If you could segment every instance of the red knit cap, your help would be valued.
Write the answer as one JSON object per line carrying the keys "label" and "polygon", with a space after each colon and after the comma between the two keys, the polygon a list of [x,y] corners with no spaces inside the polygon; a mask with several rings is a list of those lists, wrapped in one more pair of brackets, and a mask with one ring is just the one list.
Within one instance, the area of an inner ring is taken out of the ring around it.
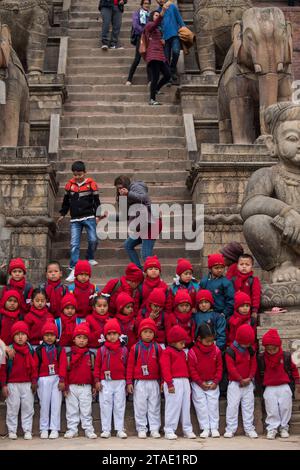
{"label": "red knit cap", "polygon": [[245,304],[247,304],[251,305],[251,298],[246,293],[242,292],[238,291],[240,292],[235,293],[234,298],[234,309],[237,311],[239,307]]}
{"label": "red knit cap", "polygon": [[26,269],[24,261],[20,258],[15,258],[10,261],[8,271],[10,275],[13,269],[22,269],[25,275],[26,273]]}
{"label": "red knit cap", "polygon": [[140,322],[138,330],[138,335],[140,336],[142,331],[146,329],[149,329],[153,331],[155,336],[157,335],[157,329],[156,324],[154,320],[150,318],[146,318]]}
{"label": "red knit cap", "polygon": [[82,322],[82,323],[76,326],[73,332],[73,340],[76,336],[80,335],[84,335],[88,337],[89,338],[90,333],[90,329],[87,323],[86,322]]}
{"label": "red knit cap", "polygon": [[24,333],[29,337],[29,328],[27,324],[23,321],[18,321],[12,325],[11,330],[11,336],[14,337],[14,335],[21,332]]}
{"label": "red knit cap", "polygon": [[191,270],[193,273],[193,267],[190,261],[186,259],[182,258],[179,258],[177,261],[176,274],[179,276],[184,272],[188,270]]}
{"label": "red knit cap", "polygon": [[262,340],[262,345],[264,346],[271,345],[280,347],[282,343],[277,329],[270,329],[263,335]]}
{"label": "red knit cap", "polygon": [[164,289],[160,288],[154,288],[148,297],[147,301],[147,305],[154,304],[159,306],[162,307],[165,305],[166,299],[166,295]]}
{"label": "red knit cap", "polygon": [[192,307],[192,300],[189,294],[187,289],[179,289],[176,294],[174,298],[174,307],[176,307],[180,304],[185,302],[190,304]]}
{"label": "red knit cap", "polygon": [[77,311],[77,301],[74,295],[69,293],[68,292],[61,300],[61,309],[64,310],[64,308],[70,305],[74,306]]}
{"label": "red knit cap", "polygon": [[148,268],[154,267],[160,270],[161,272],[161,265],[159,260],[157,256],[148,256],[144,264],[144,268],[143,269],[145,273]]}
{"label": "red knit cap", "polygon": [[210,270],[213,266],[217,265],[221,265],[225,266],[225,261],[223,255],[219,253],[215,253],[215,254],[208,255],[208,267]]}
{"label": "red knit cap", "polygon": [[123,309],[127,304],[132,303],[134,304],[134,300],[130,295],[125,292],[122,292],[117,296],[116,301],[116,308],[118,313],[122,312]]}
{"label": "red knit cap", "polygon": [[75,267],[75,271],[74,273],[75,277],[78,275],[85,273],[89,275],[90,278],[91,276],[91,267],[90,263],[86,260],[80,260],[76,263]]}
{"label": "red knit cap", "polygon": [[255,335],[253,329],[250,325],[246,324],[244,324],[239,327],[238,328],[236,334],[236,340],[239,344],[240,345],[244,345],[253,344],[255,340]]}
{"label": "red knit cap", "polygon": [[104,328],[104,336],[111,332],[115,332],[121,335],[121,330],[119,322],[114,318],[115,319],[110,319],[105,323]]}
{"label": "red knit cap", "polygon": [[188,342],[189,340],[188,336],[186,332],[183,328],[178,325],[176,325],[172,327],[167,334],[168,343],[176,343],[181,341],[185,341]]}
{"label": "red knit cap", "polygon": [[50,320],[48,321],[46,321],[46,322],[42,328],[41,332],[43,337],[46,333],[51,333],[58,337],[58,330],[56,325],[54,321]]}
{"label": "red knit cap", "polygon": [[129,263],[125,271],[125,277],[128,281],[137,282],[140,284],[144,279],[144,275],[141,269],[140,269],[133,263]]}
{"label": "red knit cap", "polygon": [[5,291],[3,295],[1,300],[1,304],[4,306],[6,302],[10,297],[15,297],[18,302],[19,306],[21,302],[21,297],[19,292],[17,290],[13,289],[8,289],[10,290]]}
{"label": "red knit cap", "polygon": [[196,295],[196,301],[198,306],[201,300],[204,300],[209,301],[212,307],[214,304],[214,300],[211,291],[204,289],[202,289],[198,291]]}

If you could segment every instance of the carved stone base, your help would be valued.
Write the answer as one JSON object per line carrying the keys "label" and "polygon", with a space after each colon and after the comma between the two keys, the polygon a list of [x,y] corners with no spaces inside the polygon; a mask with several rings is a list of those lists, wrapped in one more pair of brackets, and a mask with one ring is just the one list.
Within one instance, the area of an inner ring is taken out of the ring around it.
{"label": "carved stone base", "polygon": [[263,284],[261,304],[262,308],[266,310],[275,307],[290,308],[298,308],[300,313],[300,282],[299,281],[295,282],[284,283],[284,282],[272,284]]}

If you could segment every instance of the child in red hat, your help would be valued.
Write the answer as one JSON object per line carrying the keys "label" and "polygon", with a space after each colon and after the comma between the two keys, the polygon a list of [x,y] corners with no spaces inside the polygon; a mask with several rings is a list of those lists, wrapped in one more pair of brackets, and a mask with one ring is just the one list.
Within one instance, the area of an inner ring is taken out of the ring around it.
{"label": "child in red hat", "polygon": [[166,331],[165,320],[167,315],[165,309],[166,299],[166,295],[164,289],[154,288],[147,299],[146,306],[140,309],[138,316],[136,320],[136,329],[138,329],[140,323],[143,319],[150,318],[155,322],[157,331],[156,340],[164,350],[166,341]]}
{"label": "child in red hat", "polygon": [[10,278],[7,284],[2,291],[2,297],[6,290],[14,289],[18,291],[21,297],[21,304],[20,309],[23,316],[29,311],[30,307],[30,300],[32,295],[33,289],[31,284],[26,281],[26,269],[24,261],[20,258],[16,258],[11,260],[9,264],[8,271]]}
{"label": "child in red hat", "polygon": [[[251,299],[246,293],[242,292],[236,292],[234,298],[234,314],[230,317],[229,321],[228,344],[229,345],[235,340],[238,327],[242,325],[242,324],[246,324],[250,325],[253,329],[255,337],[256,339],[256,318],[251,316]],[[254,349],[256,349],[254,343],[253,345]]]}
{"label": "child in red hat", "polygon": [[161,278],[161,264],[157,256],[148,256],[144,264],[144,270],[145,276],[144,281],[142,287],[142,308],[146,306],[147,300],[153,289],[158,288],[162,289],[166,294],[167,297],[168,286]]}
{"label": "child in red hat", "polygon": [[[65,351],[61,346],[56,343],[58,335],[58,330],[53,320],[48,320],[42,328],[43,343],[36,348],[34,356],[35,365],[38,372],[38,387],[37,391],[40,404],[40,439],[55,439],[59,437],[61,414],[62,392],[64,392],[67,369],[67,359]],[[49,429],[51,432],[48,436]]]}
{"label": "child in red hat", "polygon": [[228,374],[229,383],[227,393],[226,426],[224,437],[229,438],[233,437],[238,427],[238,420],[239,406],[241,403],[244,430],[246,435],[251,438],[257,438],[258,436],[255,430],[254,423],[254,387],[253,383],[257,367],[255,352],[251,347],[255,340],[255,335],[251,326],[244,324],[237,329],[236,338],[229,348],[226,349],[225,357]]}
{"label": "child in red hat", "polygon": [[166,333],[168,337],[168,333],[173,326],[178,325],[183,328],[186,332],[187,338],[186,345],[187,347],[193,343],[195,330],[195,324],[192,318],[192,300],[189,294],[187,289],[179,289],[176,294],[173,301],[173,312],[166,316]]}
{"label": "child in red hat", "polygon": [[29,328],[29,334],[32,345],[34,349],[39,345],[42,338],[42,328],[48,319],[54,319],[49,312],[46,303],[47,303],[46,294],[45,290],[39,288],[35,288],[32,294],[32,302],[31,307],[29,313],[25,317],[24,321],[28,324]]}
{"label": "child in red hat", "polygon": [[160,358],[160,362],[162,377],[164,384],[165,406],[165,427],[164,425],[165,438],[170,440],[177,439],[176,431],[180,417],[181,420],[184,436],[190,439],[196,438],[192,428],[190,413],[190,403],[191,391],[189,379],[189,374],[186,355],[184,349],[189,339],[185,330],[178,325],[170,329],[167,336],[168,346],[162,353]]}
{"label": "child in red hat", "polygon": [[220,350],[215,344],[215,332],[213,326],[207,323],[203,323],[198,327],[195,345],[189,350],[188,357],[188,363],[191,380],[192,398],[196,412],[201,431],[200,438],[208,438],[210,435],[214,438],[220,437],[219,430],[219,399],[220,393],[219,388],[219,384],[222,378],[223,365],[222,364],[222,355]]}
{"label": "child in red hat", "polygon": [[291,353],[282,351],[282,344],[281,339],[276,329],[271,329],[262,337],[262,344],[264,347],[264,353],[260,354],[258,361],[260,371],[265,389],[263,394],[267,416],[266,418],[267,434],[267,439],[275,439],[279,428],[281,438],[289,438],[289,422],[291,418],[292,410],[292,393],[291,389],[295,383],[299,392],[300,386],[300,379],[298,370],[291,357]]}
{"label": "child in red hat", "polygon": [[111,434],[112,415],[114,418],[114,425],[117,432],[117,437],[124,439],[128,437],[124,430],[124,423],[126,403],[126,368],[128,353],[127,348],[121,345],[120,339],[121,331],[120,325],[116,319],[109,319],[104,326],[105,343],[99,349],[97,353],[94,374],[96,391],[99,392],[99,401],[102,429],[101,438],[109,438]]}
{"label": "child in red hat", "polygon": [[192,308],[196,307],[195,306],[196,294],[199,288],[198,282],[196,280],[193,276],[193,267],[191,263],[188,259],[180,258],[177,262],[176,272],[176,276],[173,283],[169,289],[169,294],[171,297],[172,302],[168,303],[168,307],[167,312],[170,313],[174,308],[174,299],[176,294],[178,290],[187,290],[192,300]]}
{"label": "child in red hat", "polygon": [[162,350],[155,340],[157,330],[155,322],[150,318],[146,318],[140,322],[138,332],[140,340],[131,348],[127,368],[127,389],[128,393],[133,394],[135,422],[139,438],[144,439],[147,437],[147,420],[149,423],[150,433],[151,437],[156,438],[160,437],[159,429],[161,424],[160,413],[160,378],[161,378],[159,361]]}
{"label": "child in red hat", "polygon": [[195,324],[196,338],[198,329],[204,322],[212,325],[216,335],[216,344],[221,351],[225,350],[226,344],[226,321],[224,315],[219,313],[214,310],[214,301],[212,293],[208,290],[202,289],[197,292],[196,299],[196,311],[193,315],[193,320]]}
{"label": "child in red hat", "polygon": [[6,421],[9,439],[17,439],[18,414],[21,407],[21,422],[24,435],[24,439],[28,440],[32,439],[32,424],[34,412],[34,394],[37,388],[37,370],[35,366],[33,355],[34,351],[28,342],[29,334],[29,329],[27,324],[23,321],[18,321],[12,326],[11,333],[13,338],[13,342],[11,346],[15,352],[14,358],[8,360],[5,366],[1,366],[0,371],[0,382],[2,386],[2,393],[6,401],[7,408]]}
{"label": "child in red hat", "polygon": [[46,291],[47,299],[49,305],[48,309],[55,319],[60,315],[61,301],[62,297],[68,292],[68,288],[62,283],[62,275],[63,277],[61,266],[58,261],[50,261],[47,266],[46,271],[46,282],[42,283],[38,286]]}
{"label": "child in red hat", "polygon": [[203,277],[199,283],[200,289],[208,290],[212,293],[214,300],[214,308],[216,312],[225,314],[226,321],[233,314],[234,300],[234,292],[233,283],[224,276],[225,266],[225,261],[223,255],[219,253],[208,255],[208,262],[209,274]]}
{"label": "child in red hat", "polygon": [[90,328],[91,333],[90,336],[90,350],[91,348],[96,355],[98,349],[100,345],[99,342],[100,338],[104,333],[104,326],[111,316],[109,311],[109,307],[108,298],[99,294],[94,300],[93,305],[93,309],[92,314],[87,316],[86,321]]}
{"label": "child in red hat", "polygon": [[11,290],[6,290],[2,298],[2,306],[0,309],[0,335],[4,343],[8,344],[12,343],[11,329],[14,323],[20,320],[21,316],[20,305],[21,307],[21,296],[17,290],[9,289]]}
{"label": "child in red hat", "polygon": [[246,253],[241,255],[238,259],[237,268],[237,274],[230,279],[233,283],[235,292],[244,292],[250,297],[251,301],[251,315],[256,318],[260,306],[261,296],[261,285],[260,281],[258,277],[253,275],[253,268],[254,260],[252,256]]}
{"label": "child in red hat", "polygon": [[127,347],[129,352],[131,348],[136,342],[136,322],[134,308],[134,300],[131,296],[124,292],[122,292],[117,296],[116,303],[117,313],[115,316],[119,324],[121,329],[122,335],[126,335],[128,339]]}
{"label": "child in red hat", "polygon": [[74,272],[75,278],[74,283],[70,284],[68,288],[69,292],[73,294],[77,301],[77,316],[80,318],[85,318],[92,313],[92,305],[94,297],[98,294],[98,288],[94,284],[90,282],[91,274],[91,267],[90,263],[86,260],[80,260],[76,263]]}
{"label": "child in red hat", "polygon": [[66,352],[70,351],[70,349],[73,343],[73,334],[75,327],[85,321],[85,319],[77,317],[77,302],[75,296],[72,294],[68,293],[61,299],[61,313],[59,317],[55,319],[55,323],[58,329],[58,337],[60,346],[65,348]]}
{"label": "child in red hat", "polygon": [[94,354],[90,352],[88,346],[90,331],[85,321],[74,328],[73,337],[74,344],[71,349],[70,353],[67,354],[68,364],[66,386],[64,394],[66,398],[66,410],[67,430],[63,438],[70,439],[78,436],[78,426],[81,420],[81,425],[85,432],[85,436],[90,439],[98,438],[94,431],[92,415],[92,397],[94,382],[93,374]]}
{"label": "child in red hat", "polygon": [[129,263],[125,271],[125,275],[120,278],[112,279],[107,283],[101,292],[101,294],[108,294],[110,297],[109,301],[110,309],[110,313],[113,314],[117,313],[116,302],[117,297],[120,293],[124,292],[131,296],[134,300],[134,312],[137,316],[142,300],[142,284],[144,280],[144,275],[141,269],[140,269],[133,263]]}

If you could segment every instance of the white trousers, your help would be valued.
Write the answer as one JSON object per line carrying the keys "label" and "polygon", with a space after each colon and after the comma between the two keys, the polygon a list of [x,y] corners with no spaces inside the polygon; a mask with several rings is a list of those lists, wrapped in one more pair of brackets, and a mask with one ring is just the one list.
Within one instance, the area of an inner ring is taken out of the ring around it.
{"label": "white trousers", "polygon": [[24,432],[32,432],[32,426],[34,411],[34,396],[31,389],[31,382],[25,382],[23,383],[8,383],[8,392],[9,394],[6,400],[7,410],[6,421],[7,427],[9,432],[16,433],[18,425],[18,415],[21,407],[21,420],[22,428]]}
{"label": "white trousers", "polygon": [[199,385],[194,382],[191,383],[192,393],[192,400],[195,408],[200,429],[205,430],[211,430],[219,428],[219,398],[220,394],[219,390],[219,386],[214,390],[210,390],[204,391]]}
{"label": "white trousers", "polygon": [[166,383],[164,383],[165,407],[165,423],[164,430],[165,434],[175,433],[178,426],[179,420],[180,418],[182,426],[184,434],[192,432],[192,427],[190,413],[191,391],[190,386],[189,379],[185,378],[174,378],[173,382],[175,389],[175,393],[173,394],[168,392],[168,388]]}
{"label": "white trousers", "polygon": [[277,430],[279,427],[288,431],[289,427],[289,422],[291,418],[292,410],[292,393],[290,388],[288,384],[285,384],[277,386],[266,386],[263,396],[265,401],[265,406],[267,415],[266,420],[267,427],[267,431],[273,430]]}
{"label": "white trousers", "polygon": [[101,380],[102,388],[101,392],[99,392],[99,401],[102,430],[104,432],[111,432],[112,422],[112,415],[114,420],[114,427],[116,431],[124,431],[124,423],[126,403],[126,389],[125,391],[126,384],[126,380]]}
{"label": "white trousers", "polygon": [[54,376],[40,377],[38,381],[38,387],[37,391],[40,403],[40,431],[48,431],[49,429],[52,431],[60,431],[61,412],[62,394],[58,389],[59,379],[59,375],[52,375]]}
{"label": "white trousers", "polygon": [[161,399],[160,394],[160,387],[157,380],[136,380],[134,383],[134,392],[133,397],[135,421],[137,432],[142,431],[147,431],[147,417],[149,423],[150,431],[159,431],[161,425],[160,408]]}
{"label": "white trousers", "polygon": [[241,408],[242,414],[244,431],[249,432],[255,430],[254,423],[254,387],[252,381],[248,386],[244,387],[240,387],[238,382],[232,381],[228,384],[227,397],[226,422],[226,432],[230,432],[235,433],[238,427],[238,422],[239,406],[241,403]]}
{"label": "white trousers", "polygon": [[78,427],[80,420],[82,428],[87,432],[94,432],[94,429],[92,421],[92,386],[87,384],[83,385],[70,384],[69,388],[69,392],[66,398],[66,413],[67,425],[68,429],[74,433],[78,431]]}

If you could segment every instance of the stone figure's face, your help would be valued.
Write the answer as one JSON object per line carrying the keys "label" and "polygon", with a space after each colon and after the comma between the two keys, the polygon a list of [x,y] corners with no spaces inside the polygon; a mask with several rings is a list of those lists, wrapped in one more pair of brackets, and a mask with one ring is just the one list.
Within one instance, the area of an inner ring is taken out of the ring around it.
{"label": "stone figure's face", "polygon": [[279,158],[287,163],[295,165],[300,167],[300,121],[295,120],[291,121],[286,121],[279,124],[275,131],[275,140],[277,144],[277,149]]}

